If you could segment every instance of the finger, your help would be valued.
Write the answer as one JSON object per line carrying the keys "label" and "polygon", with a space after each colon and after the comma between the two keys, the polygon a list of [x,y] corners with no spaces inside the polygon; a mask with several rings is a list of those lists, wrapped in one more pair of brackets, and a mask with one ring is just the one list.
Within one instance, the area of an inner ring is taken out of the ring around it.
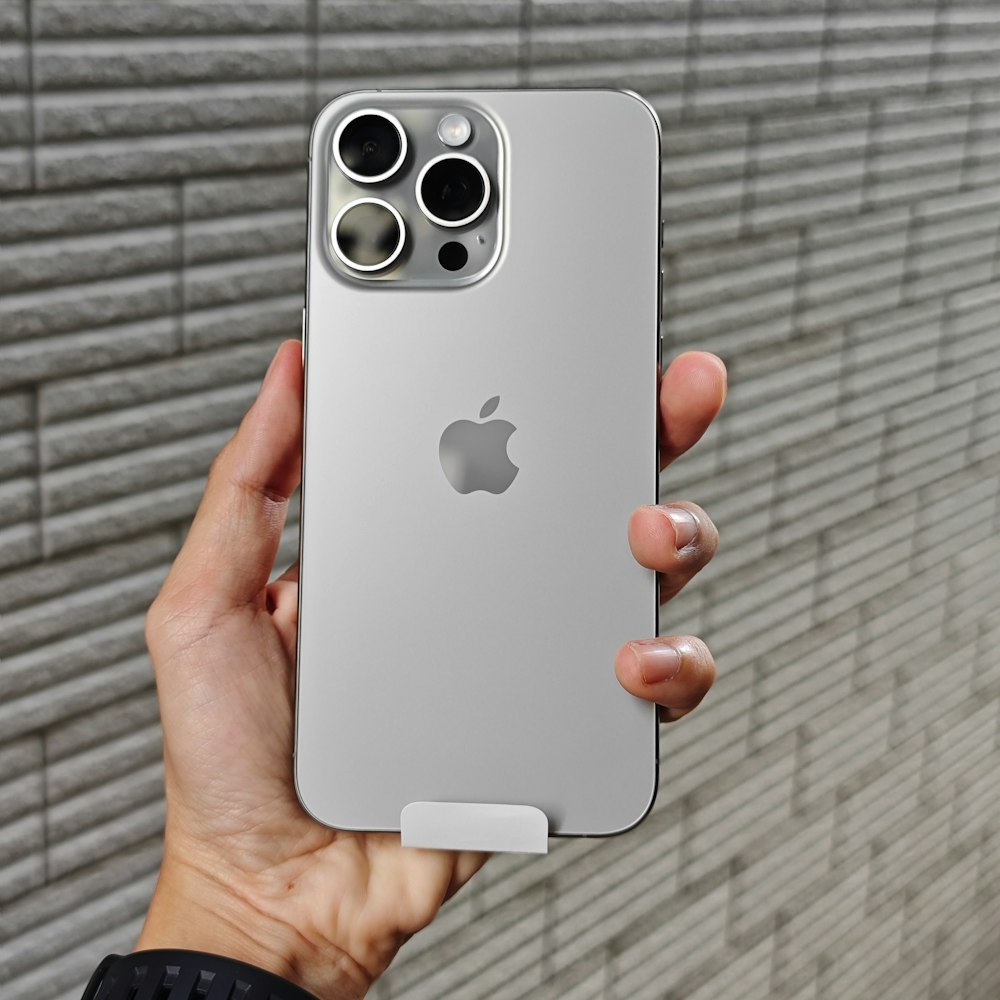
{"label": "finger", "polygon": [[662,469],[694,445],[703,435],[723,405],[727,389],[727,375],[724,363],[713,354],[693,351],[684,353],[674,359],[662,376],[660,387],[660,410],[662,422],[660,456]]}
{"label": "finger", "polygon": [[273,581],[274,583],[285,582],[292,582],[297,583],[299,579],[299,561],[296,560],[278,577]]}
{"label": "finger", "polygon": [[254,402],[234,435],[214,460],[201,503],[164,589],[182,591],[204,605],[209,612],[223,611],[260,600],[276,556],[289,498],[300,482],[303,389],[301,347],[298,341],[285,341],[277,351]]}
{"label": "finger", "polygon": [[266,585],[264,607],[270,615],[284,642],[289,655],[293,655],[297,637],[299,563],[297,559],[279,576]]}
{"label": "finger", "polygon": [[674,721],[689,712],[701,702],[715,681],[716,669],[713,657],[704,642],[692,636],[662,636],[655,638],[628,642],[619,649],[615,662],[616,675],[624,688],[635,696],[655,703],[660,706],[660,720],[666,722]]}
{"label": "finger", "polygon": [[485,864],[492,855],[486,852],[478,852],[464,851],[456,854],[454,871],[444,897],[446,901],[452,898]]}
{"label": "finger", "polygon": [[289,612],[293,612],[292,616],[297,623],[297,610],[299,567],[298,560],[278,577],[266,585],[265,594],[265,609],[273,616],[277,618],[287,618]]}
{"label": "finger", "polygon": [[634,557],[644,567],[655,570],[659,575],[659,593],[661,604],[674,596],[714,557],[719,541],[718,531],[708,516],[698,505],[685,501],[676,501],[669,504],[638,507],[633,513],[628,523],[628,540]]}
{"label": "finger", "polygon": [[294,579],[289,577],[290,570],[266,586],[264,606],[271,618],[273,624],[281,638],[286,654],[290,662],[294,662],[297,639],[298,617],[298,588],[297,571]]}
{"label": "finger", "polygon": [[278,577],[266,585],[265,597],[265,608],[272,617],[282,636],[288,640],[293,648],[298,619],[298,594],[299,564],[297,560]]}

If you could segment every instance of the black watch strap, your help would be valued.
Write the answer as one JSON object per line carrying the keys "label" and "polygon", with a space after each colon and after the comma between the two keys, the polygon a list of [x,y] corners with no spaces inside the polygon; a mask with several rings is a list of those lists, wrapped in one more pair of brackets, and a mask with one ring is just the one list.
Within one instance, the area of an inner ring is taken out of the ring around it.
{"label": "black watch strap", "polygon": [[136,952],[126,956],[108,955],[94,972],[83,994],[82,1000],[318,1000],[312,994],[274,974],[237,960],[207,953],[184,950],[150,950]]}

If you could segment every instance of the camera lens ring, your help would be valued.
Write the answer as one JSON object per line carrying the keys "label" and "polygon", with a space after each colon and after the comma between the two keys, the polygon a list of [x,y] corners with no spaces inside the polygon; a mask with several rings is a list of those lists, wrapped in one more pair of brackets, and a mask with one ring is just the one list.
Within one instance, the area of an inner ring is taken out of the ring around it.
{"label": "camera lens ring", "polygon": [[[396,173],[406,158],[408,147],[406,132],[398,118],[389,112],[375,108],[363,108],[349,114],[338,123],[333,136],[332,145],[334,160],[341,171],[353,181],[363,184],[374,184],[387,179]],[[343,132],[353,121],[366,116],[373,116],[383,118],[392,126],[399,136],[400,144],[399,153],[390,167],[378,175],[364,175],[348,167],[343,159],[340,148]]]}
{"label": "camera lens ring", "polygon": [[[335,254],[346,266],[355,271],[368,272],[380,271],[390,266],[400,255],[404,247],[406,239],[406,229],[404,221],[398,210],[388,202],[382,199],[373,197],[363,197],[352,201],[341,207],[330,226],[330,241]],[[376,264],[359,264],[346,255],[340,246],[337,234],[342,219],[349,211],[363,204],[373,204],[388,210],[393,216],[398,227],[399,236],[395,247],[388,257]]]}
{"label": "camera lens ring", "polygon": [[[419,207],[428,220],[437,225],[448,228],[455,228],[469,224],[477,219],[484,211],[489,201],[491,193],[491,188],[489,176],[480,162],[468,154],[453,152],[447,152],[432,158],[421,169],[417,177],[415,186],[416,198]],[[448,220],[440,218],[428,209],[423,198],[421,190],[425,176],[432,167],[443,161],[454,159],[463,160],[474,166],[481,176],[483,184],[483,197],[477,208],[470,214],[458,220]]]}

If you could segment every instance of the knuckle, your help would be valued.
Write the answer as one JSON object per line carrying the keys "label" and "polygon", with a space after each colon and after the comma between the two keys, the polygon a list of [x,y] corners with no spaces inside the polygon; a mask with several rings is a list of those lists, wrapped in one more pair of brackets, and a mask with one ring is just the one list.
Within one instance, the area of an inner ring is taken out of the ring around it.
{"label": "knuckle", "polygon": [[684,635],[682,640],[686,647],[688,652],[692,659],[704,664],[714,663],[713,657],[706,643],[701,638],[691,635]]}
{"label": "knuckle", "polygon": [[713,686],[717,678],[717,669],[713,658],[710,658],[704,665],[702,669],[703,675],[703,684],[705,694]]}
{"label": "knuckle", "polygon": [[715,682],[717,670],[714,658],[706,643],[700,638],[693,636],[687,636],[684,641],[697,677],[706,690]]}
{"label": "knuckle", "polygon": [[161,592],[148,607],[144,620],[144,633],[146,642],[151,650],[156,646],[171,616],[171,612],[167,601]]}
{"label": "knuckle", "polygon": [[147,610],[144,622],[144,628],[147,645],[155,661],[158,657],[167,658],[199,641],[212,631],[216,616],[211,600],[205,600],[206,589],[197,581],[185,584],[168,580]]}
{"label": "knuckle", "polygon": [[228,446],[228,444],[223,446],[211,461],[208,472],[208,478],[210,482],[219,479],[223,473],[222,471]]}
{"label": "knuckle", "polygon": [[712,558],[717,550],[720,541],[718,530],[715,524],[712,520],[706,513],[702,512],[700,516],[703,538],[703,546],[708,554],[708,558]]}
{"label": "knuckle", "polygon": [[212,460],[209,467],[208,477],[209,481],[217,480],[227,475],[226,468],[228,461],[228,457],[234,445],[237,431],[227,440],[216,454]]}
{"label": "knuckle", "polygon": [[692,513],[698,522],[699,527],[697,548],[700,555],[707,561],[712,558],[718,548],[719,538],[717,527],[711,518],[701,506],[687,501],[684,506]]}

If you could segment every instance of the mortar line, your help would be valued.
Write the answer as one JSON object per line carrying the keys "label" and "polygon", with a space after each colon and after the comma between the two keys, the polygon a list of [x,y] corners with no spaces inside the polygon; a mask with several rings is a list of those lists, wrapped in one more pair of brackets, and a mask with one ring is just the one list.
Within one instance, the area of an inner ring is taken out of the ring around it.
{"label": "mortar line", "polygon": [[306,43],[307,59],[306,73],[307,79],[307,115],[306,126],[307,142],[311,127],[311,123],[318,112],[319,98],[318,90],[319,72],[318,68],[319,58],[319,23],[318,0],[309,0],[307,7]]}
{"label": "mortar line", "polygon": [[744,240],[753,235],[753,228],[750,217],[756,203],[756,182],[757,178],[761,120],[759,114],[751,114],[748,119],[746,140],[747,146],[742,178],[742,187],[739,214],[738,239]]}
{"label": "mortar line", "polygon": [[186,241],[185,237],[186,221],[184,189],[185,179],[179,178],[175,186],[177,222],[176,250],[177,256],[177,320],[175,336],[176,353],[180,355],[185,352],[186,283]]}
{"label": "mortar line", "polygon": [[517,57],[517,73],[519,86],[528,86],[531,67],[531,36],[533,25],[533,9],[532,0],[521,0],[519,14],[519,41]]}
{"label": "mortar line", "polygon": [[925,93],[930,93],[939,87],[936,81],[937,70],[940,60],[940,45],[944,32],[944,26],[943,13],[949,4],[949,0],[936,0],[934,18],[928,62],[928,73]]}
{"label": "mortar line", "polygon": [[38,187],[37,176],[37,137],[34,63],[35,59],[34,44],[34,31],[33,0],[25,0],[25,13],[28,49],[27,56],[27,75],[29,110],[28,121],[30,157],[30,182],[32,191],[37,191]]}
{"label": "mortar line", "polygon": [[819,60],[817,71],[817,106],[822,106],[830,101],[827,85],[831,73],[829,53],[832,47],[833,31],[831,25],[832,15],[836,6],[837,0],[825,0],[823,12],[823,25],[821,33]]}
{"label": "mortar line", "polygon": [[40,561],[44,561],[47,555],[46,532],[46,513],[45,492],[42,485],[43,461],[42,432],[43,428],[41,396],[41,386],[36,383],[33,387],[31,400],[32,404],[32,419],[35,478],[35,500],[39,537]]}
{"label": "mortar line", "polygon": [[688,10],[687,27],[685,40],[684,69],[682,81],[681,119],[687,122],[690,118],[690,101],[696,85],[697,73],[697,61],[700,50],[700,36],[702,16],[701,0],[691,0]]}
{"label": "mortar line", "polygon": [[959,174],[959,190],[967,190],[971,188],[968,178],[973,159],[972,152],[974,144],[978,134],[979,105],[977,99],[977,88],[973,86],[969,94],[969,106],[965,134],[963,138],[962,159]]}
{"label": "mortar line", "polygon": [[876,98],[869,103],[864,154],[862,162],[861,197],[861,212],[872,211],[874,207],[871,198],[871,192],[873,181],[873,166],[877,150],[879,136],[881,128],[881,104]]}
{"label": "mortar line", "polygon": [[48,740],[47,730],[43,729],[40,734],[41,738],[42,768],[42,788],[43,798],[42,821],[43,861],[43,872],[44,884],[48,885],[50,880],[50,866],[49,849],[50,839],[49,816],[49,797],[48,750],[47,744]]}

